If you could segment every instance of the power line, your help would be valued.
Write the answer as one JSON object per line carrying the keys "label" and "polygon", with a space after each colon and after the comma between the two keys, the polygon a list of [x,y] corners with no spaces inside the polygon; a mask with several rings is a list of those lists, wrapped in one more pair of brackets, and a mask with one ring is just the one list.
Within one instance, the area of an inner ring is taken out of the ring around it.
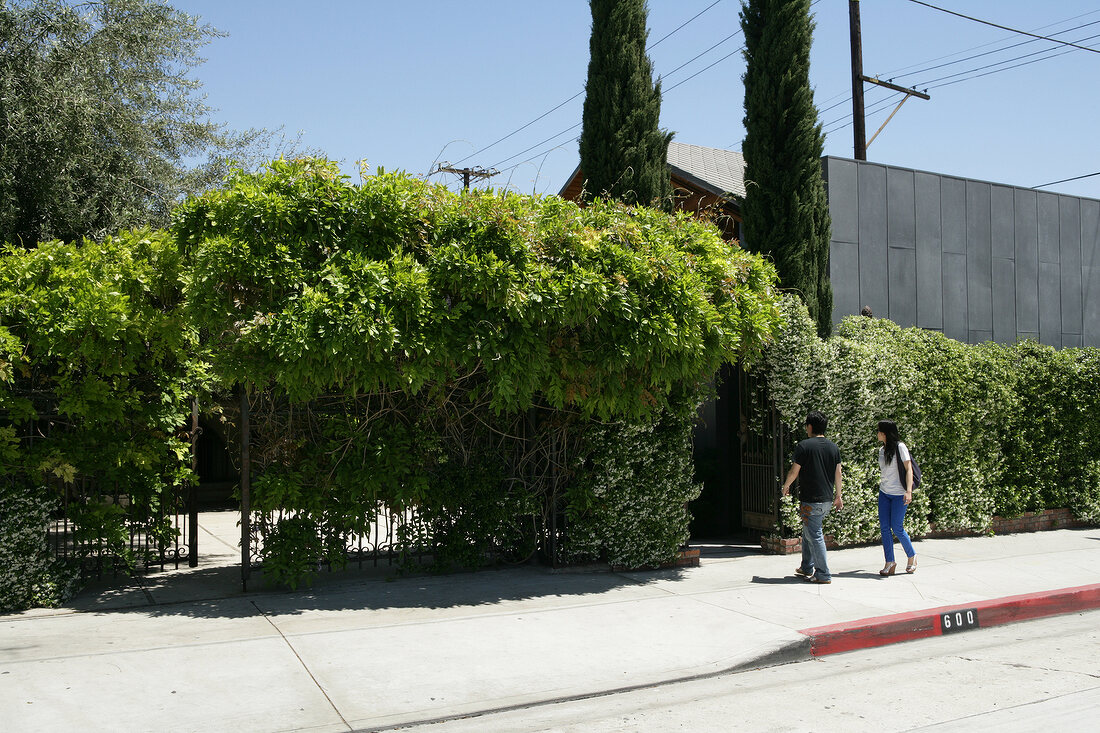
{"label": "power line", "polygon": [[[508,162],[538,147],[576,129],[583,124],[579,122],[537,143],[522,151],[492,165],[491,168],[495,169],[504,163]],[[527,160],[522,161],[516,166],[529,161],[541,154],[540,153]]]}
{"label": "power line", "polygon": [[[718,42],[686,62],[675,68],[662,78],[673,75],[682,69],[700,58],[716,48],[726,43],[734,38],[741,33],[741,31],[737,31]],[[729,58],[727,56],[723,58]]]}
{"label": "power line", "polygon": [[[889,79],[908,77],[938,68],[949,66],[986,55],[1006,50],[1030,43],[1035,43],[1034,39],[1004,46],[982,54],[978,54],[942,64],[917,68],[925,64],[929,64],[1003,42],[1012,37],[1007,37],[998,40],[964,49],[959,51],[912,64],[908,66],[898,68],[879,74],[880,78],[885,77]],[[819,110],[819,115],[851,102],[851,90],[844,90],[822,101],[821,104],[826,105]],[[1053,22],[1043,26],[1039,26],[1034,30],[1042,30],[1077,20],[1081,18],[1100,13],[1100,10],[1095,10]],[[1059,35],[1093,25],[1100,22],[1096,21],[1075,26],[1050,35]],[[1000,63],[1009,63],[1025,56],[1017,56]],[[987,66],[961,73],[970,73],[977,70],[984,70]],[[841,100],[833,104],[828,104],[837,98]],[[1053,58],[1061,53],[1048,57]],[[1067,53],[1072,51],[1063,51]]]}
{"label": "power line", "polygon": [[1100,171],[1092,173],[1083,175],[1064,179],[1031,187],[1034,189],[1043,188],[1049,186],[1082,179],[1100,175]]}
{"label": "power line", "polygon": [[[884,72],[881,76],[906,76],[911,74],[900,74],[921,65],[936,62],[1003,42],[1012,38],[1011,35],[1000,39],[968,48],[959,51]],[[1100,10],[1094,10],[1032,29],[1038,31],[1074,21],[1084,17],[1097,14]],[[1059,35],[1068,31],[1077,29],[1084,26],[1076,26],[1050,35]],[[915,74],[929,69],[918,70],[910,73]]]}
{"label": "power line", "polygon": [[[454,165],[458,165],[509,139],[585,94],[585,88],[576,94],[517,129],[463,158]],[[646,50],[647,52],[657,45],[676,33],[721,2],[721,0],[716,0],[708,6],[657,41],[650,45]]]}
{"label": "power line", "polygon": [[[941,68],[954,65],[985,56],[994,54],[1024,45],[1035,43],[1039,39],[1030,39],[981,53],[972,55],[958,60],[931,66],[904,74],[897,75],[893,78],[899,78],[911,76]],[[1066,33],[1093,25],[1100,24],[1100,20],[1088,23],[1061,31],[1054,35]],[[1052,49],[1044,49],[1037,53],[1049,51]]]}
{"label": "power line", "polygon": [[[874,104],[869,108],[865,112],[867,119],[884,111],[892,105],[901,93],[899,92],[893,92],[887,97]],[[852,116],[849,114],[822,125],[824,134],[828,134],[837,132],[853,124]]]}
{"label": "power line", "polygon": [[[668,93],[705,72],[724,61],[745,50],[744,45],[734,51],[720,58],[686,78],[667,88],[662,90],[662,101]],[[496,167],[557,138],[581,126],[582,123],[578,123],[494,165]],[[672,70],[669,75],[673,74],[718,47],[739,35],[743,31],[739,30]],[[573,140],[559,144],[545,151],[541,151],[530,157],[502,170],[509,171],[542,155],[546,154],[571,142],[579,141],[579,136]],[[812,0],[811,9],[822,0]],[[711,9],[716,3],[713,3],[701,12]]]}
{"label": "power line", "polygon": [[744,45],[738,49],[712,63],[690,76],[665,90],[662,95],[662,102],[664,97],[664,94],[671,91],[685,83],[695,78],[706,71],[725,60],[745,50]]}
{"label": "power line", "polygon": [[[1048,48],[996,62],[953,74],[918,83],[917,86],[933,85],[938,82],[1000,66],[1024,59],[1044,54],[1049,54],[1033,61],[1040,61],[1073,52],[1070,50],[1060,50]],[[1082,42],[1100,38],[1100,33],[1077,40]],[[1014,68],[1025,64],[1018,64],[1009,68]],[[1079,48],[1085,47],[1075,46]],[[984,76],[988,74],[980,74]]]}
{"label": "power line", "polygon": [[[931,89],[940,88],[1009,70],[1033,63],[1050,59],[1073,52],[1073,49],[1058,50],[1049,48],[1020,55],[945,76],[916,83],[912,86]],[[950,66],[988,54],[979,54],[973,56],[901,75],[895,78],[905,77],[944,66]],[[819,114],[825,113],[850,101],[852,95],[848,94],[844,99],[820,110]],[[839,118],[825,124],[828,132],[842,129],[846,125],[836,128],[831,126],[847,118]],[[1030,40],[997,49],[987,53],[995,53],[1036,41]],[[1100,23],[1100,20],[1058,32],[1064,33]],[[1041,54],[1047,54],[1039,58],[1009,66],[1004,65]],[[1100,38],[1100,34],[1078,39],[1078,43]],[[828,100],[835,99],[842,95],[836,95]],[[955,79],[960,76],[965,76],[965,78]],[[953,78],[955,81],[945,81]],[[1004,68],[993,68],[1000,66]]]}
{"label": "power line", "polygon": [[459,160],[456,165],[460,164],[491,148],[521,132],[584,94],[586,90],[582,90],[573,96],[512,132]]}
{"label": "power line", "polygon": [[1067,50],[1053,55],[1027,61],[1007,67],[986,72],[981,74],[977,74],[965,78],[947,82],[937,85],[932,88],[940,88],[1001,72],[1036,63],[1052,58],[1070,53],[1073,51]]}
{"label": "power line", "polygon": [[936,6],[920,0],[909,0],[911,2],[939,11],[969,20],[1012,32],[1033,37],[1039,39],[1053,42],[1096,53],[1100,53],[1100,50],[1077,45],[1073,43],[1062,41],[1046,36],[1036,34],[987,21],[960,13]]}
{"label": "power line", "polygon": [[649,46],[646,50],[648,52],[654,48],[659,44],[674,34],[721,2],[721,0],[716,0],[694,16],[660,39]]}

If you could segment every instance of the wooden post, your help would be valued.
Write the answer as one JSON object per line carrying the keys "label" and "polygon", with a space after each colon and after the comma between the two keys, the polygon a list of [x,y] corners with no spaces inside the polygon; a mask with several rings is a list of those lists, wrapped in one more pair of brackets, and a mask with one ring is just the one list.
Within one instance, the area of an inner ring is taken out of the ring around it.
{"label": "wooden post", "polygon": [[854,159],[866,161],[866,139],[864,97],[861,39],[861,30],[859,0],[849,0],[852,78],[853,124],[854,144]]}

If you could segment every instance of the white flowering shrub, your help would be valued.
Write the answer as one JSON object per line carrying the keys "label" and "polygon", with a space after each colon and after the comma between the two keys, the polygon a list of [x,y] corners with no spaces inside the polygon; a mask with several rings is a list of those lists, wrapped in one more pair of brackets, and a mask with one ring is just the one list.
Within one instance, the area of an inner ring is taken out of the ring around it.
{"label": "white flowering shrub", "polygon": [[1094,460],[1089,462],[1079,481],[1072,486],[1070,504],[1078,518],[1100,524],[1100,460]]}
{"label": "white flowering shrub", "polygon": [[587,437],[589,455],[584,467],[567,493],[567,524],[564,545],[559,559],[567,563],[605,561],[613,566],[630,568],[653,567],[674,559],[678,549],[688,540],[690,516],[686,504],[698,496],[702,487],[693,481],[692,442],[692,411],[678,413],[666,412],[652,423],[596,425]]}
{"label": "white flowering shrub", "polygon": [[55,503],[47,495],[45,489],[28,490],[9,479],[5,478],[0,481],[0,613],[16,612],[32,607],[54,607],[69,599],[78,590],[79,574],[78,569],[69,567],[50,557],[45,542],[45,535],[50,513]]}
{"label": "white flowering shrub", "polygon": [[[879,479],[876,432],[879,419],[893,419],[922,468],[923,481],[906,516],[907,529],[917,535],[928,532],[932,523],[939,530],[988,528],[994,515],[1011,516],[1026,511],[1067,506],[1080,518],[1100,520],[1100,468],[1091,439],[1100,429],[1100,349],[1055,350],[1032,343],[1009,346],[994,344],[966,345],[932,331],[900,327],[887,320],[851,316],[840,323],[829,340],[820,340],[803,304],[791,296],[780,305],[786,325],[764,354],[757,374],[784,422],[792,427],[792,450],[807,411],[819,409],[829,418],[828,436],[840,449],[845,468],[844,510],[828,515],[824,529],[842,544],[872,541],[878,537],[877,490]],[[779,531],[788,537],[802,529],[795,513],[781,512]]]}

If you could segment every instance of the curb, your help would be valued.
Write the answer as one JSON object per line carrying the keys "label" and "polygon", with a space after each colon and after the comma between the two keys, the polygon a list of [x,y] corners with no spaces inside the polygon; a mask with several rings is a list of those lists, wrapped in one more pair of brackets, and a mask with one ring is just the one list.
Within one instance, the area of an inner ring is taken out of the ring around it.
{"label": "curb", "polygon": [[1086,586],[1012,596],[962,605],[955,605],[865,619],[806,629],[799,632],[810,639],[810,655],[818,656],[869,648],[895,643],[1044,617],[1100,608],[1100,583]]}

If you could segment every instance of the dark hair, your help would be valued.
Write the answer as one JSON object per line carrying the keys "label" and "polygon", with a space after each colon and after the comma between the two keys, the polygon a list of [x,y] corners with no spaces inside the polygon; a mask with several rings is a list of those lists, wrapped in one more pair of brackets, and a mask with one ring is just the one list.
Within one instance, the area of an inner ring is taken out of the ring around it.
{"label": "dark hair", "polygon": [[870,306],[866,305],[861,309],[861,315],[865,317],[873,317],[873,312]]}
{"label": "dark hair", "polygon": [[885,435],[884,451],[885,461],[888,464],[893,461],[897,451],[897,447],[900,440],[897,424],[891,420],[882,420],[878,422],[877,430]]}
{"label": "dark hair", "polygon": [[810,426],[814,435],[824,435],[828,424],[828,420],[822,412],[814,410],[810,412],[807,416],[804,424]]}

